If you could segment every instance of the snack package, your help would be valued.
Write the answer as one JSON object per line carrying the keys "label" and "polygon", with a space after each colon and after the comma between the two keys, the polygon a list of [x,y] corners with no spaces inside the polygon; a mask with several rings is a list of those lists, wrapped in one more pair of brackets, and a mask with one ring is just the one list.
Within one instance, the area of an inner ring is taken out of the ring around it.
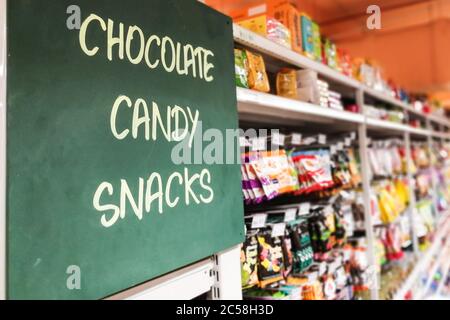
{"label": "snack package", "polygon": [[290,30],[279,21],[264,14],[254,17],[238,22],[239,25],[254,32],[266,37],[272,41],[291,49],[291,35]]}
{"label": "snack package", "polygon": [[333,245],[332,232],[329,225],[326,217],[321,215],[317,215],[309,219],[309,232],[311,236],[311,241],[315,256],[315,259],[319,261],[323,260],[323,255],[330,251]]}
{"label": "snack package", "polygon": [[381,216],[381,220],[385,223],[389,223],[395,220],[396,215],[395,200],[391,195],[385,188],[381,188],[381,190],[379,190],[378,200]]}
{"label": "snack package", "polygon": [[244,178],[248,182],[244,185],[247,189],[251,202],[258,203],[262,202],[265,198],[265,191],[270,195],[270,199],[276,196],[275,189],[268,190],[264,190],[263,186],[258,178],[256,173],[250,161],[254,161],[255,157],[254,153],[247,153],[242,156]]}
{"label": "snack package", "polygon": [[291,33],[289,29],[284,25],[282,23],[275,19],[268,19],[267,22],[267,38],[281,45],[290,49],[292,48],[291,45]]}
{"label": "snack package", "polygon": [[[268,199],[272,198],[277,195],[292,192],[298,190],[298,180],[289,164],[285,150],[275,150],[273,151],[267,151],[259,152],[257,160],[253,161],[252,165],[265,190]],[[274,193],[270,187],[272,186],[276,189]]]}
{"label": "snack package", "polygon": [[313,56],[314,60],[321,62],[322,60],[322,45],[321,41],[320,28],[318,24],[316,22],[312,21],[312,25],[313,49]]}
{"label": "snack package", "polygon": [[313,25],[311,20],[306,14],[302,13],[301,17],[302,35],[302,41],[303,51],[304,55],[312,59],[314,59],[314,44]]}
{"label": "snack package", "polygon": [[256,236],[247,237],[241,248],[241,280],[242,288],[245,289],[249,288],[258,284],[258,276],[257,272],[258,258],[258,242]]}
{"label": "snack package", "polygon": [[312,281],[308,281],[303,287],[303,299],[306,300],[323,300],[324,298],[322,285],[317,279]]}
{"label": "snack package", "polygon": [[242,188],[244,199],[246,203],[250,203],[253,199],[255,197],[252,197],[251,193],[251,189],[249,180],[244,165],[241,165],[241,174],[242,184]]}
{"label": "snack package", "polygon": [[297,194],[316,192],[330,188],[334,186],[334,181],[332,175],[330,154],[328,150],[313,150],[309,151],[293,152],[292,158],[297,170],[300,187]]}
{"label": "snack package", "polygon": [[344,50],[340,48],[337,49],[338,62],[340,71],[344,74],[350,77],[353,77],[353,65],[352,60],[349,54]]}
{"label": "snack package", "polygon": [[244,299],[255,300],[260,300],[264,301],[269,300],[290,300],[290,295],[287,293],[283,291],[267,290],[255,289],[251,289],[243,292],[243,295]]}
{"label": "snack package", "polygon": [[398,225],[392,224],[394,225],[389,225],[385,231],[384,237],[382,239],[384,245],[386,249],[386,256],[388,260],[392,261],[396,261],[401,259],[404,257],[404,253],[402,249],[402,236],[400,228]]}
{"label": "snack package", "polygon": [[286,229],[285,234],[285,235],[282,240],[283,256],[284,263],[283,276],[285,278],[287,278],[292,271],[293,267],[292,243],[290,236],[288,231]]}
{"label": "snack package", "polygon": [[314,254],[308,229],[308,225],[307,221],[299,221],[289,227],[289,231],[292,245],[293,263],[293,274],[299,274],[308,268],[313,262],[313,258]]}
{"label": "snack package", "polygon": [[301,54],[303,50],[302,45],[301,15],[294,5],[286,1],[275,4],[271,10],[271,13],[274,17],[276,19],[289,29],[291,36],[291,46],[293,50]]}
{"label": "snack package", "polygon": [[249,88],[252,89],[263,92],[269,92],[270,90],[269,80],[267,75],[264,61],[261,55],[256,54],[249,52],[251,51],[246,50],[246,55],[247,55],[249,71],[248,74],[248,80]]}
{"label": "snack package", "polygon": [[277,91],[277,95],[289,98],[296,99],[298,98],[297,89],[297,74],[295,70],[284,68],[277,75],[276,83]]}
{"label": "snack package", "polygon": [[280,237],[271,237],[271,231],[268,229],[261,232],[257,237],[258,241],[258,272],[259,284],[261,288],[264,288],[271,283],[279,281],[283,279],[282,275],[283,265],[283,258],[282,241]]}
{"label": "snack package", "polygon": [[329,39],[324,37],[323,42],[323,60],[324,64],[326,64],[330,67],[336,70],[340,71],[340,66],[339,68],[338,61],[337,50],[336,45]]}
{"label": "snack package", "polygon": [[246,54],[244,50],[236,49],[234,49],[235,59],[235,73],[236,85],[240,87],[247,88],[249,88],[248,83],[248,63]]}
{"label": "snack package", "polygon": [[355,154],[354,149],[348,149],[349,167],[350,173],[352,177],[352,183],[353,187],[357,187],[361,182],[362,180],[361,175],[359,171],[358,165]]}

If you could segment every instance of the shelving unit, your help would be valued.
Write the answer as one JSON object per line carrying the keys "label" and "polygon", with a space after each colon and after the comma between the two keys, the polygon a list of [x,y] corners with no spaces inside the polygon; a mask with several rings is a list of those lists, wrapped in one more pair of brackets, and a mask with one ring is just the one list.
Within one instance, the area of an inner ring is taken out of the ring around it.
{"label": "shelving unit", "polygon": [[[426,141],[431,148],[434,139],[438,139],[442,142],[450,140],[448,132],[450,121],[441,117],[422,113],[409,104],[371,88],[320,63],[310,59],[239,26],[234,24],[234,36],[237,47],[244,47],[262,54],[272,70],[274,66],[281,67],[288,66],[316,71],[321,78],[333,83],[348,95],[355,97],[356,104],[362,107],[360,113],[354,113],[324,108],[311,104],[245,89],[237,88],[237,97],[240,120],[276,125],[295,126],[308,129],[312,126],[317,128],[317,124],[332,124],[320,128],[321,132],[333,132],[354,130],[358,132],[358,144],[360,148],[360,152],[364,205],[365,229],[368,246],[368,258],[370,266],[376,264],[373,227],[369,210],[371,184],[369,178],[368,142],[370,137],[398,137],[402,139],[407,151],[406,156],[408,163],[412,162],[410,148],[412,140]],[[365,107],[366,99],[371,99],[402,110],[406,119],[415,118],[420,120],[426,126],[418,128],[405,124],[376,119],[365,115]],[[419,262],[404,284],[403,288],[396,294],[397,300],[417,278],[419,270],[427,264],[427,259],[438,249],[438,245],[445,233],[445,227],[440,227],[433,246],[424,254],[419,253],[418,244],[412,227],[413,250]],[[416,203],[412,173],[408,172],[410,184],[410,202],[407,210],[410,222],[413,223],[413,213],[416,209]],[[378,276],[371,290],[371,298],[375,300],[379,299],[378,285],[379,281]],[[444,219],[439,219],[437,225],[444,224]],[[437,187],[435,179],[433,179],[433,189]]]}
{"label": "shelving unit", "polygon": [[270,94],[263,93],[247,89],[237,88],[238,110],[241,118],[249,116],[253,120],[282,119],[297,123],[302,122],[325,123],[347,123],[360,124],[364,122],[364,115],[343,111],[335,110],[318,106],[300,101],[285,98]]}
{"label": "shelving unit", "polygon": [[[450,121],[437,116],[424,114],[414,108],[410,105],[374,89],[370,88],[356,80],[345,75],[319,62],[310,59],[268,39],[262,36],[252,32],[234,23],[234,38],[236,43],[247,47],[273,59],[278,59],[278,64],[283,65],[289,65],[304,69],[310,69],[315,71],[323,78],[357,91],[362,91],[363,95],[371,97],[396,107],[402,108],[405,112],[410,113],[423,119],[443,126],[450,129]],[[416,128],[408,129],[403,127],[400,131],[409,130],[413,133],[420,133],[422,135],[432,134],[426,132],[429,130]],[[242,94],[238,87],[238,101]],[[445,135],[445,139],[450,139],[450,135]],[[336,119],[342,119],[340,116]]]}
{"label": "shelving unit", "polygon": [[318,62],[314,61],[291,50],[246,29],[234,23],[233,29],[234,37],[236,43],[249,47],[273,58],[278,59],[280,64],[289,64],[301,68],[311,69],[317,71],[320,75],[329,80],[340,83],[349,87],[356,89],[361,87],[359,82],[340,73]]}
{"label": "shelving unit", "polygon": [[418,280],[421,273],[429,266],[432,259],[441,249],[443,239],[447,236],[450,231],[450,214],[448,213],[439,219],[438,224],[442,225],[436,234],[433,242],[429,249],[425,253],[421,255],[418,262],[414,268],[405,281],[403,285],[394,296],[393,300],[403,300],[407,292],[412,289],[415,284]]}

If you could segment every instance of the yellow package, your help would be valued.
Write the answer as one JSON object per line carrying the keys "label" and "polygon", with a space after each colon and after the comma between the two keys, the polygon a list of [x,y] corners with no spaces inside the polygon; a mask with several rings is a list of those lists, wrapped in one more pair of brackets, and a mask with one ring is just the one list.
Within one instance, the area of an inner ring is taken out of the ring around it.
{"label": "yellow package", "polygon": [[260,152],[260,159],[256,162],[254,166],[259,178],[264,179],[271,181],[277,181],[277,194],[283,194],[292,192],[298,190],[298,180],[297,176],[291,169],[289,165],[287,156],[285,150],[276,150],[272,151],[266,151]]}
{"label": "yellow package", "polygon": [[395,182],[395,187],[397,195],[398,198],[402,205],[403,211],[406,207],[406,205],[409,201],[409,191],[407,186],[405,182],[399,179],[398,178]]}
{"label": "yellow package", "polygon": [[277,91],[277,95],[289,98],[296,99],[298,98],[297,89],[297,75],[296,71],[292,69],[284,68],[277,75],[276,83]]}
{"label": "yellow package", "polygon": [[238,22],[238,24],[244,28],[248,29],[265,37],[274,42],[284,46],[291,49],[291,32],[287,27],[277,20],[266,15],[261,15],[254,17]]}
{"label": "yellow package", "polygon": [[251,52],[246,50],[247,57],[249,70],[248,75],[248,82],[250,89],[252,89],[263,92],[270,92],[270,87],[264,61],[262,56]]}
{"label": "yellow package", "polygon": [[384,224],[385,223],[389,223],[394,221],[397,215],[396,212],[396,205],[395,200],[385,187],[380,190],[379,196],[379,200],[380,214],[381,212],[380,217]]}

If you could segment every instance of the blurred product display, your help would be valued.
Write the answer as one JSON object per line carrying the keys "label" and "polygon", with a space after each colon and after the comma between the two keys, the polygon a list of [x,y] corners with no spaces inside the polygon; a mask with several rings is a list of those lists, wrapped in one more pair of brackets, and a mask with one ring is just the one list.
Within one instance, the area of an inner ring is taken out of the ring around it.
{"label": "blurred product display", "polygon": [[[269,300],[419,299],[441,284],[440,292],[444,292],[445,286],[436,280],[445,278],[446,266],[443,261],[427,285],[419,275],[426,268],[431,268],[434,260],[427,261],[429,256],[447,262],[435,248],[444,238],[449,206],[450,180],[448,135],[440,129],[447,119],[434,116],[443,113],[439,105],[423,96],[411,94],[384,78],[382,68],[371,59],[353,58],[326,35],[321,35],[320,26],[308,14],[285,2],[276,11],[274,2],[268,1],[264,7],[245,7],[232,17],[240,26],[235,26],[236,56],[236,85],[244,90],[238,89],[238,102],[245,126],[263,128],[267,125],[280,131],[284,142],[273,146],[272,141],[281,139],[269,136],[246,139],[241,145],[242,188],[245,205],[246,240],[241,249],[242,288],[244,299]],[[288,29],[270,34],[267,25],[272,17]],[[300,122],[304,115],[307,120],[296,125],[286,120],[297,112]],[[248,55],[258,56],[258,63],[249,63]],[[247,30],[251,30],[271,41],[256,37]],[[262,84],[247,80],[251,74]],[[325,127],[326,118],[335,126]],[[422,284],[421,294],[413,288]],[[283,45],[283,49],[271,42]]]}

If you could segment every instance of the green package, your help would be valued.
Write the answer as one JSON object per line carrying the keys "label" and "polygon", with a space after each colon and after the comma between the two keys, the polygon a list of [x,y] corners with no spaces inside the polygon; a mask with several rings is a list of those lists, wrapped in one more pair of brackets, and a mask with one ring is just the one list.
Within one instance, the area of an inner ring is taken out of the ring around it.
{"label": "green package", "polygon": [[316,22],[312,21],[312,33],[313,45],[314,59],[318,61],[322,61],[322,55],[321,38],[319,25]]}
{"label": "green package", "polygon": [[240,87],[247,88],[249,88],[248,83],[248,63],[247,56],[244,50],[236,49],[234,50],[235,56],[235,73],[236,85]]}

